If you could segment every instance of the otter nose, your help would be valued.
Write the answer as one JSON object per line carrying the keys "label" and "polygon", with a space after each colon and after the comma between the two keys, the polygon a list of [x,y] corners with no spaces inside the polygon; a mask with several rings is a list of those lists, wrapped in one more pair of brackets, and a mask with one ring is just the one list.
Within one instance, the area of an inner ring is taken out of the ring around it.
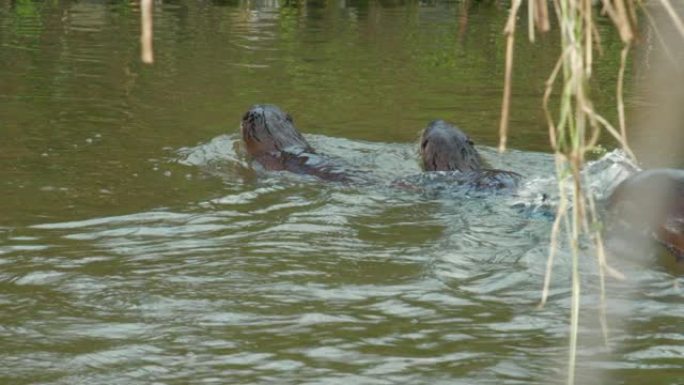
{"label": "otter nose", "polygon": [[242,121],[252,121],[259,115],[263,113],[263,111],[260,111],[256,109],[253,107],[254,108],[250,108],[244,115],[242,119],[244,120]]}

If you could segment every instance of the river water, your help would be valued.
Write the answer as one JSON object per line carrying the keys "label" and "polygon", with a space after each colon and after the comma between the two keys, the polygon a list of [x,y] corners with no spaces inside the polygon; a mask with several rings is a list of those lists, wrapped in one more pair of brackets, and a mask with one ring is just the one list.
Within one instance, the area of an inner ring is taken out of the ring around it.
{"label": "river water", "polygon": [[[540,37],[534,46],[520,38],[514,85],[511,150],[500,156],[491,146],[496,144],[504,53],[501,31],[507,8],[497,2],[308,1],[160,1],[155,4],[155,65],[140,64],[138,41],[140,15],[136,2],[0,0],[0,364],[0,384],[561,384],[567,374],[570,258],[563,244],[556,261],[549,302],[538,309],[551,227],[548,211],[534,210],[538,196],[552,196],[555,186],[544,118],[539,108],[544,82],[558,55],[556,36]],[[684,384],[684,306],[681,277],[658,265],[612,259],[627,280],[607,279],[608,346],[604,345],[599,322],[599,282],[589,246],[580,265],[584,278],[577,377],[580,384]],[[524,173],[525,183],[519,194],[475,195],[446,191],[413,191],[397,188],[392,181],[420,172],[415,143],[421,128],[436,117],[456,122],[470,134],[491,165]],[[374,184],[343,184],[255,169],[241,152],[237,131],[240,116],[252,103],[275,103],[288,110],[314,147],[371,176]],[[598,105],[614,103],[615,55],[620,43],[605,21],[598,27],[605,33],[606,59],[599,61],[593,93]],[[622,175],[623,155],[610,150],[590,172],[601,197]],[[628,81],[637,76],[630,66]]]}

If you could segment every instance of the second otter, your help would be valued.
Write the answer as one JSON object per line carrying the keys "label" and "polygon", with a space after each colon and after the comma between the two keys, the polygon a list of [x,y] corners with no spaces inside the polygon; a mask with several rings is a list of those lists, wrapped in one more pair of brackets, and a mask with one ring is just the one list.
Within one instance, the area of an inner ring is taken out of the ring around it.
{"label": "second otter", "polygon": [[427,127],[423,130],[420,141],[420,154],[424,171],[477,171],[483,168],[483,162],[473,143],[467,135],[459,129],[452,125],[442,120],[436,120],[429,123]]}
{"label": "second otter", "polygon": [[420,153],[422,166],[426,173],[421,178],[439,179],[443,182],[478,190],[490,190],[511,189],[517,187],[522,175],[515,172],[488,168],[485,162],[475,148],[472,140],[462,131],[455,126],[441,120],[436,120],[429,123],[422,133],[420,143]]}

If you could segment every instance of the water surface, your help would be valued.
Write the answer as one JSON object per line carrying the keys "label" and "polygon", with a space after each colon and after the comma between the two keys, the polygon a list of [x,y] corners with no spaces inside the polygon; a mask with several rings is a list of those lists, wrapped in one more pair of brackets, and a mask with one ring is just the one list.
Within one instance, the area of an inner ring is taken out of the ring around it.
{"label": "water surface", "polygon": [[[568,336],[570,261],[566,251],[559,254],[548,306],[537,310],[551,224],[546,214],[525,209],[543,193],[553,194],[553,162],[539,105],[545,77],[557,58],[557,42],[549,36],[533,45],[520,41],[514,90],[511,151],[499,156],[490,146],[496,144],[504,49],[501,31],[507,12],[495,2],[381,2],[172,1],[155,4],[155,65],[142,66],[138,52],[139,14],[136,3],[90,1],[41,2],[0,0],[0,269],[0,382],[4,384],[267,384],[548,384],[564,379]],[[578,384],[684,384],[684,314],[680,278],[658,266],[616,261],[629,280],[608,280],[609,348],[602,347],[598,316],[598,280],[592,259],[586,259]],[[525,174],[526,184],[518,195],[434,194],[393,188],[393,180],[419,172],[415,143],[419,130],[435,117],[454,121],[467,130],[491,164]],[[371,185],[343,185],[295,175],[258,171],[241,155],[236,130],[243,111],[256,102],[276,103],[290,112],[313,146],[374,177]],[[598,66],[594,91],[599,103],[613,103],[612,55]],[[609,156],[595,172],[599,194],[615,183],[617,164]],[[608,34],[604,44],[616,48],[618,37]]]}

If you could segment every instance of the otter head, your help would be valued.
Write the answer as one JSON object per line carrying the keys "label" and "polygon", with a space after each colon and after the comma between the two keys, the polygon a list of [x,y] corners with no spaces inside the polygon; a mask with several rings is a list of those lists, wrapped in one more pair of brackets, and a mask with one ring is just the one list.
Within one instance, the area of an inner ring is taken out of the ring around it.
{"label": "otter head", "polygon": [[283,152],[298,154],[304,152],[314,152],[311,147],[296,128],[290,115],[284,112],[274,105],[254,105],[244,115],[241,122],[241,130],[242,138],[246,146],[247,152],[253,157],[259,160],[264,157],[278,157]]}
{"label": "otter head", "polygon": [[483,167],[482,160],[469,137],[456,127],[442,120],[437,120],[430,123],[424,130],[421,136],[420,151],[423,167],[425,171],[469,171],[478,170]]}

